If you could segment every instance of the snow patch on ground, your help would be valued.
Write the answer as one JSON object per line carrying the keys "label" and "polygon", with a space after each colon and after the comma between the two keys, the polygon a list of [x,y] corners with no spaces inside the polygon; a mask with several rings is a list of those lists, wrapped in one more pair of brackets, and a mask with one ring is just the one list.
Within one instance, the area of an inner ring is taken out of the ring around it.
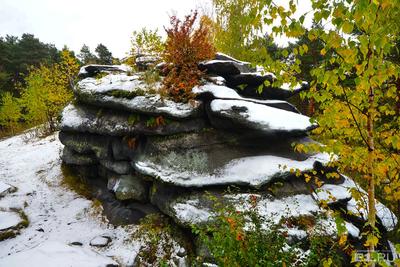
{"label": "snow patch on ground", "polygon": [[[107,223],[105,218],[95,212],[91,201],[82,198],[71,191],[61,186],[62,178],[59,155],[63,146],[57,138],[58,133],[43,139],[31,139],[26,142],[24,136],[18,136],[7,139],[0,142],[0,176],[3,182],[18,188],[15,193],[11,193],[0,199],[0,209],[5,210],[12,208],[23,209],[29,220],[29,226],[21,231],[17,237],[0,242],[0,266],[24,266],[28,261],[30,266],[105,266],[105,263],[119,262],[122,266],[132,264],[141,245],[131,237],[136,228],[132,226],[126,227],[115,227]],[[90,247],[90,240],[99,235],[106,235],[112,237],[112,242],[108,247],[99,249]],[[71,242],[82,242],[82,247],[70,247]],[[8,217],[9,221],[14,217]],[[58,262],[66,262],[62,264]]]}
{"label": "snow patch on ground", "polygon": [[116,265],[117,263],[113,260],[105,256],[103,256],[89,249],[71,246],[55,241],[46,241],[37,246],[32,249],[23,251],[12,255],[3,259],[0,259],[0,266],[24,266],[23,264],[30,263],[26,266],[35,267],[78,267],[104,267],[108,265]]}

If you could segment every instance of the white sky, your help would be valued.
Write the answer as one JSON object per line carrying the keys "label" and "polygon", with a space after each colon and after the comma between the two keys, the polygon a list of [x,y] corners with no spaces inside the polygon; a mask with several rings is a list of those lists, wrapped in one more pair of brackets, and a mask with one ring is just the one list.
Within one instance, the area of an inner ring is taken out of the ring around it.
{"label": "white sky", "polygon": [[[115,57],[124,57],[129,50],[132,31],[146,27],[150,29],[159,28],[159,33],[163,32],[163,25],[169,25],[169,15],[176,13],[180,16],[186,15],[193,9],[200,7],[207,7],[209,0],[85,0],[0,0],[0,36],[5,36],[6,34],[20,36],[24,33],[32,33],[43,42],[55,44],[60,50],[65,44],[77,53],[85,42],[93,52],[98,43],[102,43],[107,46]],[[288,2],[283,0],[276,2]],[[309,2],[304,0],[298,2]]]}

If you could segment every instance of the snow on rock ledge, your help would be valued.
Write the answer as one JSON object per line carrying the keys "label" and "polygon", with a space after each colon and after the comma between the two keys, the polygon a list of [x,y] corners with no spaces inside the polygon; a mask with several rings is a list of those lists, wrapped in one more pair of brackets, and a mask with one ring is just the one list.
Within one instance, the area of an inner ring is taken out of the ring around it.
{"label": "snow on rock ledge", "polygon": [[217,99],[212,101],[210,105],[210,112],[211,122],[214,127],[218,128],[233,129],[231,128],[253,130],[268,134],[272,134],[278,132],[297,134],[305,134],[310,130],[316,127],[316,125],[311,123],[309,117],[291,112],[255,103],[239,100],[221,100]]}
{"label": "snow on rock ledge", "polygon": [[234,90],[228,87],[219,85],[209,84],[205,84],[207,85],[197,86],[192,89],[192,92],[200,97],[209,95],[213,98],[220,99],[237,100],[241,100],[258,104],[262,104],[268,106],[281,109],[292,112],[299,113],[296,107],[289,103],[285,101],[279,100],[259,100],[250,98],[246,98],[241,96]]}
{"label": "snow on rock ledge", "polygon": [[179,133],[183,133],[197,131],[203,128],[205,124],[204,120],[200,118],[196,119],[181,121],[170,121],[162,125],[153,127],[148,125],[145,120],[140,120],[132,122],[129,114],[123,113],[103,111],[70,104],[63,110],[61,124],[61,130],[69,132],[85,132],[104,135],[117,136],[122,136],[132,134],[163,135],[167,135]]}
{"label": "snow on rock ledge", "polygon": [[[164,166],[148,161],[139,161],[134,164],[134,168],[141,173],[156,178],[163,182],[184,187],[202,187],[224,185],[243,185],[258,188],[270,182],[275,178],[284,177],[290,174],[289,169],[304,171],[311,170],[316,161],[325,163],[329,160],[329,156],[324,154],[318,154],[303,161],[299,161],[286,158],[267,155],[240,158],[232,160],[223,166],[209,173],[208,172],[200,173],[193,171],[184,171],[177,166],[176,170],[169,166]],[[284,165],[287,168],[284,170]]]}
{"label": "snow on rock ledge", "polygon": [[75,87],[74,91],[76,96],[81,102],[101,107],[107,107],[107,108],[151,115],[164,115],[168,117],[180,119],[192,117],[198,117],[202,110],[202,103],[199,101],[193,101],[190,103],[177,103],[167,99],[163,99],[157,92],[161,86],[158,82],[153,88],[149,88],[140,78],[140,75],[128,76],[124,74],[115,75],[111,74],[99,79],[91,78],[87,78],[79,82]]}
{"label": "snow on rock ledge", "polygon": [[102,65],[92,64],[90,65],[82,66],[77,76],[83,78],[88,77],[92,77],[100,73],[124,73],[131,72],[132,70],[131,66],[125,65]]}

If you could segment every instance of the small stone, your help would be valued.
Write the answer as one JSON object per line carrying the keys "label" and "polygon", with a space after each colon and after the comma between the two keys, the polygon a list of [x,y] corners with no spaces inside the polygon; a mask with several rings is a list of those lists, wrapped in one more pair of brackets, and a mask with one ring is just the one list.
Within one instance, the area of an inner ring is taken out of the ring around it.
{"label": "small stone", "polygon": [[187,255],[185,248],[181,247],[178,251],[177,254],[179,257],[183,257]]}
{"label": "small stone", "polygon": [[75,242],[70,243],[70,245],[75,246],[82,246],[84,245],[80,242],[75,241]]}
{"label": "small stone", "polygon": [[111,244],[112,239],[108,236],[104,236],[106,235],[102,236],[98,236],[94,238],[90,241],[90,245],[96,247],[106,247],[110,242]]}

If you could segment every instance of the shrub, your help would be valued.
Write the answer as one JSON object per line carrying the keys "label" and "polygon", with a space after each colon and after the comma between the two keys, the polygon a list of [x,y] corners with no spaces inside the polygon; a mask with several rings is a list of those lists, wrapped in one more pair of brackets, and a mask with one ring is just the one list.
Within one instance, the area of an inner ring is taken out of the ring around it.
{"label": "shrub", "polygon": [[139,31],[134,31],[131,40],[131,56],[135,56],[138,54],[156,55],[160,55],[164,49],[164,44],[160,35],[159,35],[157,30],[150,30],[143,28]]}
{"label": "shrub", "polygon": [[18,122],[21,117],[21,109],[17,98],[13,97],[11,93],[7,92],[2,96],[2,97],[0,101],[0,126],[2,126],[11,131],[11,134],[14,134],[16,129],[18,125]]}
{"label": "shrub", "polygon": [[[248,201],[251,208],[239,212],[234,206],[227,203],[223,203],[214,196],[210,196],[210,200],[214,203],[214,209],[217,218],[206,226],[193,227],[193,233],[199,236],[200,244],[204,244],[210,255],[218,266],[331,266],[341,266],[344,259],[338,240],[331,235],[321,221],[317,223],[319,219],[327,219],[324,217],[302,216],[294,218],[289,217],[281,219],[279,223],[258,213],[256,207],[258,201],[256,197],[251,196]],[[298,241],[289,237],[287,231],[291,228],[303,230],[308,233],[307,239]],[[198,262],[204,262],[203,258],[198,258]]]}
{"label": "shrub", "polygon": [[176,101],[181,102],[186,102],[193,98],[191,91],[193,87],[199,84],[200,80],[204,73],[198,69],[198,62],[212,58],[215,54],[215,49],[211,41],[210,32],[203,19],[196,28],[197,10],[190,15],[186,16],[183,21],[179,20],[175,15],[170,18],[171,27],[166,30],[168,36],[165,47],[164,56],[167,66],[171,66],[167,76],[163,81],[166,94]]}
{"label": "shrub", "polygon": [[[285,234],[279,226],[264,218],[254,212],[248,211],[242,212],[236,211],[234,207],[218,203],[216,206],[218,216],[215,223],[205,228],[199,228],[194,227],[194,233],[199,235],[200,241],[204,244],[211,254],[218,266],[292,266],[299,258],[296,252],[296,248],[288,246]],[[266,229],[265,225],[268,225],[268,229]]]}
{"label": "shrub", "polygon": [[71,88],[78,71],[79,66],[75,58],[71,57],[68,51],[64,50],[61,55],[62,61],[49,67],[42,65],[37,68],[31,68],[29,75],[25,78],[26,86],[22,92],[21,102],[24,113],[24,118],[28,124],[34,125],[38,125],[42,124],[47,131],[50,132],[56,130],[57,121],[57,117],[66,104],[71,101],[73,96]]}

